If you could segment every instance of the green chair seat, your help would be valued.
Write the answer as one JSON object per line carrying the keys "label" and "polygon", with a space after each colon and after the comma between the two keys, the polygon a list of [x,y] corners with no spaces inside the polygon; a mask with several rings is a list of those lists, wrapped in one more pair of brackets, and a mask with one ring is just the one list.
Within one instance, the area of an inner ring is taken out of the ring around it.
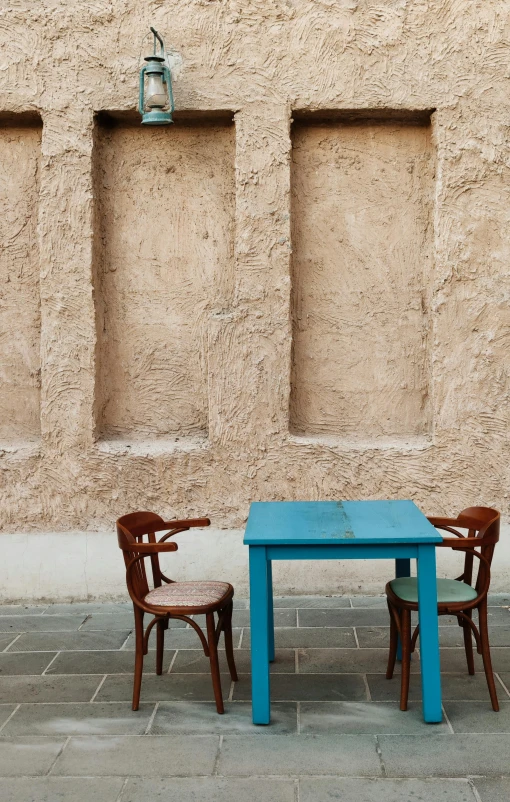
{"label": "green chair seat", "polygon": [[[438,604],[465,602],[474,600],[478,595],[476,590],[466,583],[455,580],[437,578]],[[404,601],[418,603],[418,594],[417,579],[414,577],[401,577],[391,581],[390,586],[395,595]]]}

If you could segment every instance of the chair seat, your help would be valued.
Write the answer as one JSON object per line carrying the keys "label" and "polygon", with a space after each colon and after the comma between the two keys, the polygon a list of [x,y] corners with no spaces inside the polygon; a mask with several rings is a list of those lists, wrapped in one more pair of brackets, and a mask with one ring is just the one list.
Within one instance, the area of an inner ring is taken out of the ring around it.
{"label": "chair seat", "polygon": [[188,581],[186,582],[175,582],[158,587],[151,591],[145,596],[144,601],[149,604],[154,606],[177,607],[200,607],[215,604],[223,598],[230,588],[228,583],[213,581]]}
{"label": "chair seat", "polygon": [[[478,595],[475,589],[463,582],[455,580],[437,578],[437,584],[438,604],[468,602],[474,600]],[[418,603],[418,594],[417,579],[414,577],[403,577],[392,580],[389,584],[394,594],[404,601]]]}

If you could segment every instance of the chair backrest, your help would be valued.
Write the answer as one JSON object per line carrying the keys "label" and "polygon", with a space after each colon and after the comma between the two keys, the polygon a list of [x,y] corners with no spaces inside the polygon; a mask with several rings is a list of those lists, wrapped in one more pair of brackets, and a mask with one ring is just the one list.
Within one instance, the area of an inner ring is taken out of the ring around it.
{"label": "chair backrest", "polygon": [[[487,588],[490,580],[490,567],[493,558],[495,546],[499,540],[500,530],[500,515],[497,510],[486,507],[470,507],[465,509],[459,514],[457,519],[458,523],[468,528],[468,537],[479,541],[480,552],[484,560],[479,561],[479,567],[476,584],[476,589],[479,593],[486,584]],[[472,584],[473,564],[473,555],[466,551],[463,579],[467,584]]]}
{"label": "chair backrest", "polygon": [[[123,553],[126,568],[138,554],[136,544],[144,542],[144,537],[147,536],[147,542],[156,543],[156,536],[153,529],[164,523],[164,519],[154,513],[146,511],[140,511],[125,515],[118,519],[116,523],[118,543]],[[140,559],[134,566],[131,575],[131,588],[138,600],[142,600],[148,593],[150,589],[148,583],[144,559]],[[162,583],[162,574],[157,553],[150,555],[152,570],[153,587],[159,587]],[[165,581],[170,581],[165,577]]]}

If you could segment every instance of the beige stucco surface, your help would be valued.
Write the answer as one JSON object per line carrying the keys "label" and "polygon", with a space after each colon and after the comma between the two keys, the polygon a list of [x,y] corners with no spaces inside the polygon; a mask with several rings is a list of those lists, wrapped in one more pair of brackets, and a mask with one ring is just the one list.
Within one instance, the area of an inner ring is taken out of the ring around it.
{"label": "beige stucco surface", "polygon": [[0,194],[2,205],[0,220],[0,441],[5,439],[14,443],[36,440],[40,433],[40,319],[39,266],[37,232],[37,216],[40,148],[40,127],[24,128],[11,127],[0,129]]}
{"label": "beige stucco surface", "polygon": [[[427,512],[450,513],[470,504],[492,504],[508,514],[509,463],[510,227],[510,19],[508,3],[455,0],[228,0],[172,0],[168,2],[26,0],[0,10],[0,160],[11,162],[9,147],[29,155],[13,200],[14,174],[0,185],[1,231],[22,229],[19,254],[28,278],[18,293],[29,331],[26,350],[16,322],[2,305],[1,366],[15,364],[14,403],[1,391],[0,524],[8,532],[108,530],[117,516],[135,508],[152,508],[165,515],[209,514],[216,527],[241,528],[253,499],[412,498]],[[141,37],[153,23],[173,52],[177,125],[155,132],[134,126]],[[302,343],[298,330],[296,296],[303,291],[316,320]],[[20,271],[20,260],[1,262],[2,290],[11,306],[4,271]],[[317,112],[330,117],[322,156],[320,126],[311,124]],[[313,337],[318,377],[300,354]],[[315,217],[325,230],[314,243],[305,234]],[[42,119],[39,171],[36,167],[37,135],[32,114]],[[343,289],[351,267],[359,282],[349,296]],[[101,111],[118,121],[111,129],[94,119]],[[323,284],[314,282],[314,263],[323,258]],[[353,293],[358,292],[359,320],[349,318]],[[34,410],[40,353],[41,376],[37,416]],[[387,161],[388,183],[383,187],[379,160]],[[233,127],[218,122],[217,111],[234,120]],[[368,386],[363,402],[359,376]]]}
{"label": "beige stucco surface", "polygon": [[429,384],[428,321],[434,172],[429,127],[404,124],[340,124],[297,126],[293,140],[292,181],[293,352],[291,385],[290,428],[298,434],[346,436],[364,440],[430,434],[428,391]]}

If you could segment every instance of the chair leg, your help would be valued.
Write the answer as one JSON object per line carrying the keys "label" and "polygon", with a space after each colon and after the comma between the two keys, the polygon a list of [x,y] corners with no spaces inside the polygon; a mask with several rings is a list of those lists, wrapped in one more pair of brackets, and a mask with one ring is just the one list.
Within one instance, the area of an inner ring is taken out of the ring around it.
{"label": "chair leg", "polygon": [[165,620],[161,619],[156,625],[157,629],[157,639],[156,662],[156,675],[162,675],[163,667],[164,642],[165,624]]}
{"label": "chair leg", "polygon": [[134,680],[133,691],[132,708],[135,712],[139,709],[139,705],[143,668],[143,638],[144,630],[143,625],[144,611],[134,605],[135,633],[135,657]]}
{"label": "chair leg", "polygon": [[225,646],[227,661],[232,681],[236,682],[238,678],[234,657],[232,633],[232,622],[233,604],[231,601],[225,612],[224,627],[223,625],[224,632]]}
{"label": "chair leg", "polygon": [[408,706],[408,697],[410,676],[411,638],[411,615],[410,611],[406,609],[401,609],[401,632],[402,654],[402,669],[401,683],[400,710],[406,711]]}
{"label": "chair leg", "polygon": [[499,706],[494,678],[492,667],[488,631],[487,606],[487,601],[486,597],[479,607],[479,626],[481,646],[482,656],[485,673],[491,701],[493,710],[499,712]]}
{"label": "chair leg", "polygon": [[220,715],[224,713],[224,708],[222,694],[218,656],[216,638],[216,631],[214,617],[214,613],[206,613],[207,630],[211,673],[214,693],[217,711]]}
{"label": "chair leg", "polygon": [[396,625],[395,616],[398,613],[392,607],[388,600],[388,608],[390,616],[390,642],[388,660],[386,675],[386,679],[392,679],[394,670],[397,652],[398,640],[398,630]]}
{"label": "chair leg", "polygon": [[[473,653],[473,640],[471,627],[466,621],[461,619],[462,621],[464,644],[465,651],[468,669],[468,673],[471,675],[475,674],[474,658]],[[471,618],[471,611],[467,611],[465,615]]]}

